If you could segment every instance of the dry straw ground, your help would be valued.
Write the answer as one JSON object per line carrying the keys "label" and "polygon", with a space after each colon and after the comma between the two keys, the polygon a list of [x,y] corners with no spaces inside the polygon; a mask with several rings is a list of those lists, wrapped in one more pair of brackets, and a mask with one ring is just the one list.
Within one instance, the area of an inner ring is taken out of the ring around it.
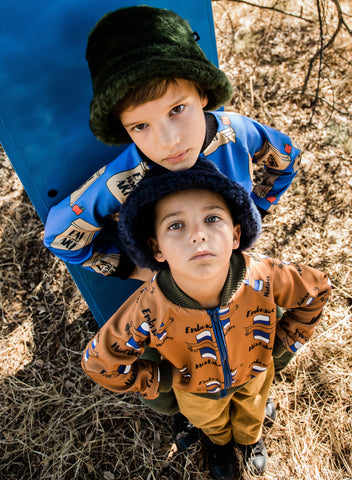
{"label": "dry straw ground", "polygon": [[[235,97],[230,109],[250,116],[290,134],[303,148],[302,167],[295,181],[272,216],[265,222],[264,233],[256,248],[263,253],[310,264],[329,273],[334,287],[334,293],[314,338],[276,380],[272,390],[278,413],[277,423],[264,433],[270,459],[265,479],[352,480],[352,392],[351,379],[352,357],[351,299],[352,255],[352,179],[351,170],[352,36],[343,27],[331,47],[325,50],[320,72],[320,90],[314,118],[310,119],[318,81],[319,63],[314,63],[305,94],[301,93],[310,60],[319,47],[319,26],[316,2],[276,2],[277,8],[300,14],[313,22],[227,0],[213,2],[220,62],[234,83]],[[124,480],[208,479],[201,443],[186,454],[169,455],[172,443],[170,419],[152,413],[142,406],[134,396],[119,396],[102,390],[84,376],[80,368],[80,355],[86,343],[96,330],[96,324],[64,266],[42,247],[43,228],[6,157],[1,152],[0,189],[1,214],[0,235],[0,287],[2,311],[0,341],[1,382],[0,405],[0,479],[49,480],[87,479]],[[337,27],[336,1],[326,0],[320,3],[325,42]],[[340,0],[346,22],[352,28],[352,6],[349,0]]]}

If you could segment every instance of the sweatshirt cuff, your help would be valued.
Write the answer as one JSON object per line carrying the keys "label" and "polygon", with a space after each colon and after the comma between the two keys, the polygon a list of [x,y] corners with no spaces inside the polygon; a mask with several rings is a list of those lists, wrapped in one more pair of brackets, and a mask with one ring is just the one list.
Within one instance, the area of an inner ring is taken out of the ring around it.
{"label": "sweatshirt cuff", "polygon": [[171,364],[167,361],[166,360],[162,360],[158,366],[160,375],[159,390],[159,392],[170,392],[172,388],[173,381]]}
{"label": "sweatshirt cuff", "polygon": [[269,212],[260,207],[261,206],[256,205],[257,208],[261,216],[261,219],[265,219],[263,218],[265,217],[270,214],[269,213]]}
{"label": "sweatshirt cuff", "polygon": [[122,251],[120,254],[119,264],[117,268],[111,275],[111,276],[115,276],[120,278],[124,280],[128,279],[132,273],[135,267],[135,265],[129,258],[126,253],[126,252]]}

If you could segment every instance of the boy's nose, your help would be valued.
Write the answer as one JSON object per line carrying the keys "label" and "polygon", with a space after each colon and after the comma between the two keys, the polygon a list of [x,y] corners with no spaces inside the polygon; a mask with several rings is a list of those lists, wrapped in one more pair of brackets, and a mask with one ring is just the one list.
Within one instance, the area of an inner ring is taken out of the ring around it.
{"label": "boy's nose", "polygon": [[164,124],[166,125],[161,126],[158,133],[159,137],[159,144],[164,148],[172,148],[172,147],[180,142],[180,137],[178,132],[176,128],[172,126],[171,127],[169,123]]}
{"label": "boy's nose", "polygon": [[198,239],[195,239],[194,237],[193,241],[192,239],[193,243],[197,243],[197,241],[199,242],[203,242],[205,241],[205,237],[204,236]]}
{"label": "boy's nose", "polygon": [[206,241],[207,238],[206,235],[201,229],[197,228],[192,232],[191,238],[191,242],[195,244],[196,243],[201,243],[205,241]]}

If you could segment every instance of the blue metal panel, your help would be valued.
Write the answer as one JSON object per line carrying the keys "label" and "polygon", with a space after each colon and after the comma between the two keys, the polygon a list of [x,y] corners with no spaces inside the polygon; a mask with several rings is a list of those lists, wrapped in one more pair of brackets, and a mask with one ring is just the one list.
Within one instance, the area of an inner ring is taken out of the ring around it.
{"label": "blue metal panel", "polygon": [[[96,140],[89,128],[89,105],[92,93],[88,67],[85,58],[86,41],[90,31],[102,15],[119,7],[142,4],[171,9],[189,21],[192,27],[200,36],[199,43],[209,59],[217,65],[217,53],[210,0],[147,0],[143,1],[111,0],[96,1],[92,0],[54,0],[50,2],[42,0],[0,0],[0,141],[40,217],[44,223],[50,207],[72,192],[94,172],[114,158],[120,150],[116,147],[109,147]],[[114,278],[106,278],[73,266],[68,266],[71,274],[86,300],[99,325],[103,324],[116,309],[140,283],[133,280],[124,281]]]}

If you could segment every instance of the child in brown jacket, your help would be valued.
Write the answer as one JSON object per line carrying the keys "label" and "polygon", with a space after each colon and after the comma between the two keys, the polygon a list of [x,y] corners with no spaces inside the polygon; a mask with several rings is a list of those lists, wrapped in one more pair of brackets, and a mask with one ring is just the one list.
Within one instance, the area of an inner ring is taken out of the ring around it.
{"label": "child in brown jacket", "polygon": [[[108,389],[117,392],[134,391],[149,399],[157,398],[160,392],[174,391],[181,413],[207,436],[209,469],[215,479],[230,480],[238,476],[233,445],[242,452],[245,462],[255,474],[264,472],[267,464],[267,453],[261,437],[267,399],[274,374],[274,357],[282,357],[288,352],[294,353],[312,336],[330,292],[330,284],[326,275],[312,268],[259,255],[242,253],[253,244],[260,232],[261,222],[257,209],[244,188],[223,176],[211,162],[199,159],[189,170],[173,172],[159,167],[151,170],[121,207],[119,223],[120,235],[130,256],[136,264],[159,272],[130,297],[101,329],[88,345],[82,360],[83,369],[96,382]],[[160,363],[141,359],[145,346],[156,349],[163,359]],[[276,317],[276,304],[286,310],[279,322]]]}

